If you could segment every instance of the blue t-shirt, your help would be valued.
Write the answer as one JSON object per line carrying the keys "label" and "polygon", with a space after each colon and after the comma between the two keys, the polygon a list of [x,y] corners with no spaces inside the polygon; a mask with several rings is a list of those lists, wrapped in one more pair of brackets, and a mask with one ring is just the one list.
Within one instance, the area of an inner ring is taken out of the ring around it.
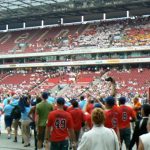
{"label": "blue t-shirt", "polygon": [[12,111],[14,107],[12,105],[8,104],[4,107],[4,112],[5,116],[10,116]]}
{"label": "blue t-shirt", "polygon": [[29,113],[31,108],[29,107],[25,107],[25,111],[21,113],[21,120],[30,120],[30,118],[28,116]]}
{"label": "blue t-shirt", "polygon": [[16,106],[18,105],[19,101],[18,99],[13,99],[13,102],[12,100],[11,105]]}
{"label": "blue t-shirt", "polygon": [[71,107],[71,103],[70,102],[66,102],[65,105],[69,107],[70,105]]}
{"label": "blue t-shirt", "polygon": [[5,107],[8,103],[8,100],[12,99],[10,98],[12,97],[8,97],[4,99],[3,102],[3,103]]}
{"label": "blue t-shirt", "polygon": [[83,100],[79,102],[79,106],[82,110],[86,104],[86,100]]}
{"label": "blue t-shirt", "polygon": [[47,100],[47,102],[51,104],[55,103],[55,98],[54,98],[50,96],[49,96]]}

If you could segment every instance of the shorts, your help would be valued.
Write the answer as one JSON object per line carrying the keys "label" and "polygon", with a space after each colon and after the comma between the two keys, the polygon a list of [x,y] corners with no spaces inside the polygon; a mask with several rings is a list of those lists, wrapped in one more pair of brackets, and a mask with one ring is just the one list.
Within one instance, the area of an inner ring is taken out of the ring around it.
{"label": "shorts", "polygon": [[43,143],[45,139],[45,132],[46,126],[38,126],[38,132],[37,130],[38,135],[37,136],[38,140],[42,141]]}
{"label": "shorts", "polygon": [[64,141],[55,142],[51,142],[50,150],[61,150],[59,149],[64,150],[68,150],[69,145],[68,140],[64,140]]}
{"label": "shorts", "polygon": [[18,130],[18,125],[21,129],[21,122],[19,120],[21,119],[13,119],[13,126],[15,130]]}
{"label": "shorts", "polygon": [[5,125],[6,129],[7,127],[11,127],[12,123],[12,119],[11,116],[6,116],[4,117]]}

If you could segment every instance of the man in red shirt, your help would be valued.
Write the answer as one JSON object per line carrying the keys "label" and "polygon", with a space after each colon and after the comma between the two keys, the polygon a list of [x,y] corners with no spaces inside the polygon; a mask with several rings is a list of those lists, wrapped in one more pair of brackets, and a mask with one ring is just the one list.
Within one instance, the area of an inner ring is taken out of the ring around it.
{"label": "man in red shirt", "polygon": [[120,132],[120,136],[121,144],[122,144],[124,140],[126,147],[127,150],[129,149],[130,141],[131,134],[130,123],[131,119],[133,122],[136,118],[136,116],[133,109],[130,107],[125,105],[126,101],[126,98],[124,97],[120,97],[119,99],[119,103],[120,107],[119,108],[121,115],[120,123],[119,126]]}
{"label": "man in red shirt", "polygon": [[[75,137],[73,127],[73,123],[71,115],[63,109],[65,102],[64,98],[60,97],[57,100],[57,105],[58,109],[53,111],[49,113],[47,122],[46,133],[46,141],[50,140],[51,142],[51,146],[50,150],[68,150],[68,145],[69,135],[70,137],[70,138],[73,142],[74,146],[76,144],[75,141]],[[50,139],[49,137],[50,134]]]}
{"label": "man in red shirt", "polygon": [[67,109],[67,112],[69,112],[73,110],[73,105],[71,104],[75,101],[78,101],[76,100],[78,99],[74,98],[70,100],[71,106],[70,105]]}
{"label": "man in red shirt", "polygon": [[90,115],[91,113],[94,108],[94,100],[90,100],[92,99],[88,100],[88,103],[86,107],[86,113],[87,111]]}
{"label": "man in red shirt", "polygon": [[120,113],[118,107],[115,106],[115,98],[111,96],[110,96],[106,98],[105,101],[106,110],[105,111],[105,127],[114,129],[118,136],[119,138],[119,127]]}
{"label": "man in red shirt", "polygon": [[84,122],[84,114],[82,110],[78,107],[78,102],[76,101],[74,101],[72,102],[73,110],[70,111],[71,117],[72,115],[73,121],[74,129],[76,137],[76,141],[78,141],[80,133],[80,131]]}
{"label": "man in red shirt", "polygon": [[85,127],[88,131],[89,130],[92,128],[93,124],[92,123],[91,114],[90,114],[87,112],[84,113],[84,115]]}

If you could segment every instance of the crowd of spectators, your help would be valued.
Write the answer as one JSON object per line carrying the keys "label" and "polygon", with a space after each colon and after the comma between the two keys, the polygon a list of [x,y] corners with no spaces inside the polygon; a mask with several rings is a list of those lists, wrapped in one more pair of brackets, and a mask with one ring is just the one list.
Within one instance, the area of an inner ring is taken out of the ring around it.
{"label": "crowd of spectators", "polygon": [[[36,95],[30,95],[27,91],[22,94],[5,92],[1,93],[0,99],[3,105],[1,111],[4,115],[4,120],[6,125],[7,133],[7,137],[9,141],[12,137],[11,128],[14,128],[15,132],[14,138],[14,142],[18,142],[17,137],[17,131],[21,122],[22,139],[22,143],[24,143],[24,147],[31,147],[30,134],[30,129],[34,129],[35,147],[42,150],[43,144],[47,150],[49,149],[49,142],[51,143],[50,150],[59,150],[63,147],[69,148],[75,150],[83,150],[88,148],[90,150],[94,149],[99,150],[100,147],[107,148],[107,150],[119,150],[124,140],[127,149],[131,150],[135,143],[139,146],[147,144],[144,140],[142,135],[149,137],[149,132],[145,129],[148,121],[148,116],[150,113],[150,104],[144,104],[148,101],[144,101],[144,97],[137,95],[132,95],[130,98],[117,92],[116,88],[117,84],[115,78],[108,76],[108,73],[104,73],[103,75],[95,79],[93,83],[84,89],[73,89],[77,92],[71,97],[71,95],[67,95],[68,97],[61,95],[63,97],[58,97],[58,95],[52,95],[48,92],[36,93]],[[137,127],[133,127],[136,137],[134,134],[131,140],[131,130],[130,121],[134,121],[137,119],[138,123],[135,125],[142,124],[142,128],[138,128],[138,135],[137,132]],[[19,111],[20,115],[14,115],[14,113],[17,113],[16,109],[20,110]],[[140,71],[144,71],[144,69],[137,69]],[[142,141],[136,141],[140,139]],[[70,139],[70,144],[68,143]],[[106,136],[109,135],[109,138]],[[107,131],[107,135],[105,134]],[[76,94],[81,93],[78,95]]]}
{"label": "crowd of spectators", "polygon": [[79,46],[96,46],[100,48],[122,47],[139,46],[148,46],[150,42],[150,33],[149,26],[150,26],[149,22],[149,18],[135,18],[137,19],[120,20],[118,21],[104,22],[96,24],[90,25],[84,30],[83,34],[81,34],[77,40]]}
{"label": "crowd of spectators", "polygon": [[[43,30],[38,31],[42,34],[36,34],[36,30],[31,31],[25,31],[29,34],[22,34],[20,33],[20,37],[17,37],[17,33],[16,36],[14,31],[14,33],[10,33],[13,38],[11,39],[10,44],[9,41],[9,36],[8,39],[8,43],[4,42],[0,43],[2,48],[3,49],[0,49],[4,54],[5,47],[8,49],[5,45],[9,45],[10,48],[8,52],[13,53],[20,53],[27,52],[25,53],[38,52],[54,51],[63,50],[61,51],[68,50],[74,50],[75,48],[82,47],[92,46],[100,48],[124,47],[139,46],[149,46],[150,40],[150,22],[149,24],[150,17],[135,17],[134,19],[132,18],[119,20],[107,21],[103,21],[99,23],[88,24],[79,26],[74,28],[71,26],[67,28],[59,27],[49,30],[45,30],[41,31]],[[15,43],[16,39],[21,39],[20,44],[18,43],[19,41],[17,40],[17,44]],[[34,38],[27,39],[29,35]],[[14,38],[14,45],[12,40],[13,40]],[[56,34],[55,32],[56,29]],[[19,46],[21,45],[22,47]]]}
{"label": "crowd of spectators", "polygon": [[[70,99],[74,97],[74,96],[78,97],[79,96],[83,93],[89,93],[89,92],[95,97],[100,94],[109,96],[110,87],[110,83],[104,80],[109,76],[113,77],[116,81],[116,89],[118,93],[117,96],[125,95],[127,97],[133,97],[136,95],[141,95],[142,97],[146,97],[146,94],[150,85],[149,70],[148,68],[122,69],[118,70],[117,68],[104,70],[100,68],[98,71],[96,68],[92,68],[96,70],[90,70],[90,68],[87,68],[87,70],[82,70],[78,69],[74,70],[67,69],[63,70],[55,70],[51,71],[39,70],[31,71],[19,70],[11,71],[8,73],[2,74],[3,77],[0,82],[1,83],[0,88],[1,93],[9,91],[22,94],[24,92],[31,92],[32,94],[39,93],[46,90],[48,91],[52,91],[57,95],[69,98]],[[65,87],[67,87],[64,92],[62,89]]]}

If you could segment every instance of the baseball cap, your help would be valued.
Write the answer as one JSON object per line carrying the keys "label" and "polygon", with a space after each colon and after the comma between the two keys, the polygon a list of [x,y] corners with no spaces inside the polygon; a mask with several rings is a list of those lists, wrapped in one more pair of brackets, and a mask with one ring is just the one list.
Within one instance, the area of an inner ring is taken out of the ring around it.
{"label": "baseball cap", "polygon": [[108,105],[113,106],[115,103],[115,98],[113,96],[109,96],[104,100]]}
{"label": "baseball cap", "polygon": [[60,98],[57,98],[56,102],[57,100],[57,104],[64,105],[65,103],[65,99],[62,97],[58,97]]}
{"label": "baseball cap", "polygon": [[95,103],[94,106],[94,108],[101,108],[102,107],[99,103]]}
{"label": "baseball cap", "polygon": [[76,98],[72,98],[70,101],[70,103],[74,103],[72,102],[77,101],[77,99]]}
{"label": "baseball cap", "polygon": [[118,99],[121,104],[125,104],[126,100],[126,98],[125,97],[121,97]]}
{"label": "baseball cap", "polygon": [[43,92],[42,94],[42,98],[45,99],[49,98],[48,97],[48,93],[47,92]]}

